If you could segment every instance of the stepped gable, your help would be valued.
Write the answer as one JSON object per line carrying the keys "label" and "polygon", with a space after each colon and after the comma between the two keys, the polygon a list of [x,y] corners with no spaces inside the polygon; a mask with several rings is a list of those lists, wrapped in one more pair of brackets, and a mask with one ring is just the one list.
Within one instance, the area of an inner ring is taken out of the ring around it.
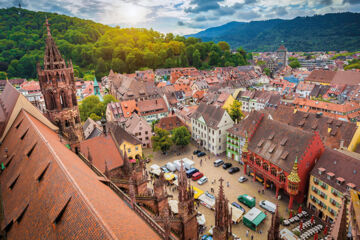
{"label": "stepped gable", "polygon": [[314,137],[314,133],[307,132],[302,130],[277,121],[264,118],[261,123],[257,128],[249,143],[249,150],[277,165],[287,172],[291,172],[296,157],[304,153],[310,141]]}
{"label": "stepped gable", "polygon": [[7,231],[7,239],[23,239],[25,235],[29,239],[150,239],[161,239],[158,235],[122,200],[108,187],[101,182],[96,174],[81,160],[61,142],[58,135],[48,127],[25,111],[21,110],[1,145],[0,149],[1,157],[7,148],[8,158],[2,157],[0,161],[7,166],[0,176],[2,203],[4,211],[4,220],[1,225],[1,229]]}

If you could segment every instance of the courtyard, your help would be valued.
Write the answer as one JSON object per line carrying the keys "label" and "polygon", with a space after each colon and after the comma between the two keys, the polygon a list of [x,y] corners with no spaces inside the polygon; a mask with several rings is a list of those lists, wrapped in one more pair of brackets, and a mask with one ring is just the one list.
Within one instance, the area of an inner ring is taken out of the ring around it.
{"label": "courtyard", "polygon": [[[232,229],[233,233],[242,239],[246,239],[246,231],[249,230],[249,239],[252,234],[256,240],[267,239],[267,232],[270,227],[272,214],[263,209],[259,205],[260,200],[267,200],[279,205],[279,216],[282,217],[287,218],[289,215],[286,210],[288,202],[286,198],[282,198],[282,200],[277,200],[275,197],[275,191],[268,189],[264,191],[264,195],[260,190],[264,189],[262,184],[258,182],[254,182],[252,177],[246,176],[249,180],[241,184],[238,181],[239,177],[244,176],[244,172],[243,166],[238,163],[223,156],[215,156],[205,151],[207,155],[199,158],[195,155],[193,155],[193,151],[199,148],[193,144],[190,144],[183,149],[172,150],[164,156],[161,152],[152,152],[152,149],[145,149],[144,151],[145,155],[153,154],[153,159],[147,166],[148,170],[152,164],[156,164],[162,166],[169,162],[187,157],[195,162],[194,167],[200,170],[209,180],[205,184],[200,185],[195,181],[191,181],[192,186],[194,186],[204,191],[211,193],[211,188],[215,189],[213,195],[217,196],[219,187],[219,179],[224,178],[224,190],[226,198],[229,200],[229,203],[236,202],[240,204],[247,212],[251,209],[237,201],[237,197],[242,194],[247,194],[256,198],[256,207],[263,211],[267,216],[263,222],[259,226],[256,232],[245,226],[242,221],[238,224],[233,224]],[[202,205],[199,205],[198,212],[204,214],[206,221],[206,229],[205,233],[214,225],[215,219],[215,212]],[[232,175],[221,167],[214,167],[213,162],[218,159],[222,159],[225,163],[229,162],[232,163],[233,167],[239,167],[240,171]],[[171,191],[172,185],[168,189],[168,193],[174,196],[168,200],[177,199],[177,191],[173,192]],[[178,171],[174,173],[178,176]],[[202,161],[201,167],[200,165],[200,161]],[[226,186],[228,182],[230,186]],[[216,182],[212,183],[214,179]]]}

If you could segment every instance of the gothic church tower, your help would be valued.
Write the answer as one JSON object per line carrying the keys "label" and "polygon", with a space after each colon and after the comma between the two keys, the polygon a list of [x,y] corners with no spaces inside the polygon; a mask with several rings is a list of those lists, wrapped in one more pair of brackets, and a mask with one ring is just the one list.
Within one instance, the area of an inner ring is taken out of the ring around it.
{"label": "gothic church tower", "polygon": [[74,74],[72,62],[65,62],[60,53],[50,32],[50,25],[46,18],[47,35],[44,60],[44,65],[43,70],[38,62],[37,69],[41,91],[44,97],[46,108],[46,112],[47,116],[54,124],[58,126],[60,132],[69,142],[73,146],[83,140],[83,134],[78,107],[77,103],[75,82],[74,79]]}

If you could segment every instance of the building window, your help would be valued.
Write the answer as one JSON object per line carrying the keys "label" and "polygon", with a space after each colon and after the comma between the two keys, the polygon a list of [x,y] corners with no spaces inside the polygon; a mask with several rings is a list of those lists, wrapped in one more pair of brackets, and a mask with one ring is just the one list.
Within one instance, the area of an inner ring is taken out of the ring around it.
{"label": "building window", "polygon": [[146,136],[148,133],[148,131],[145,131]]}
{"label": "building window", "polygon": [[138,146],[136,146],[135,149],[137,152],[139,150]]}
{"label": "building window", "polygon": [[128,147],[128,153],[132,152],[131,151],[130,147],[129,149]]}

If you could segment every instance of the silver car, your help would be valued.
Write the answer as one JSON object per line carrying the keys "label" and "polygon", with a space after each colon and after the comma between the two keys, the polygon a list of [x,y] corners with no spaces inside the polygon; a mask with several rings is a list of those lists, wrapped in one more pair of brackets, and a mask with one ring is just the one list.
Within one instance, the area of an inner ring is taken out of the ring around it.
{"label": "silver car", "polygon": [[197,182],[199,185],[202,185],[208,181],[208,178],[205,176],[204,176],[200,178]]}

